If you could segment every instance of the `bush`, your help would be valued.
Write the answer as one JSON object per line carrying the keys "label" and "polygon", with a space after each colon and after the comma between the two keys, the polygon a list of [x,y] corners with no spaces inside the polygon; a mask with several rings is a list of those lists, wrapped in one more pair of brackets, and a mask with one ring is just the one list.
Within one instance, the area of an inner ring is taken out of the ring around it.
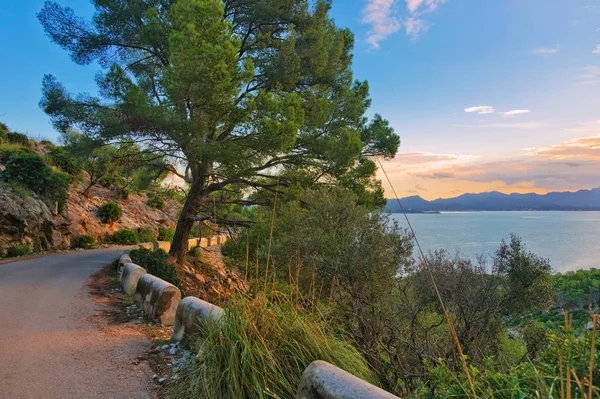
{"label": "bush", "polygon": [[159,226],[158,229],[158,236],[157,240],[160,241],[166,241],[170,242],[174,239],[175,230],[171,228],[167,228],[163,226]]}
{"label": "bush", "polygon": [[109,224],[107,223],[112,223],[118,220],[122,215],[122,210],[117,204],[113,203],[105,203],[98,208],[98,215],[102,223]]}
{"label": "bush", "polygon": [[338,338],[327,329],[321,326],[321,319],[296,310],[293,305],[285,303],[276,305],[268,303],[262,296],[250,300],[235,298],[229,305],[224,317],[218,322],[210,322],[205,325],[205,339],[198,341],[197,360],[191,363],[178,384],[173,388],[170,396],[174,398],[220,398],[227,399],[240,398],[255,399],[278,398],[294,398],[302,373],[309,364],[316,360],[327,361],[366,381],[377,384],[376,380],[365,361],[350,343]]}
{"label": "bush", "polygon": [[48,163],[58,168],[64,172],[72,176],[77,176],[82,170],[80,166],[74,156],[70,153],[63,147],[52,147],[46,155],[46,159]]}
{"label": "bush", "polygon": [[165,202],[164,201],[161,197],[154,195],[149,197],[146,203],[149,206],[156,209],[163,210],[165,206]]}
{"label": "bush", "polygon": [[195,246],[189,252],[192,257],[199,258],[202,256],[203,252],[202,248],[199,246]]}
{"label": "bush", "polygon": [[112,238],[112,242],[116,244],[123,245],[133,245],[139,243],[139,238],[137,232],[133,230],[124,228],[113,233]]}
{"label": "bush", "polygon": [[25,186],[41,196],[51,208],[58,204],[58,211],[62,213],[68,196],[69,178],[66,174],[54,171],[36,154],[22,153],[24,154],[14,154],[10,156],[9,160],[6,164],[6,168],[3,175],[9,183]]}
{"label": "bush", "polygon": [[7,248],[7,257],[17,257],[29,255],[33,253],[33,249],[30,246],[26,245],[18,245],[20,246],[15,246]]}
{"label": "bush", "polygon": [[147,249],[141,248],[143,249],[132,250],[129,255],[133,262],[145,268],[147,272],[168,282],[180,288],[181,286],[181,282],[177,276],[175,267],[166,260],[170,257],[166,252],[160,249],[156,251],[152,251]]}
{"label": "bush", "polygon": [[8,132],[6,136],[7,136],[7,140],[8,142],[13,144],[17,144],[28,147],[30,146],[30,141],[28,137],[24,134],[15,132]]}
{"label": "bush", "polygon": [[0,122],[0,142],[5,141],[7,138],[8,134],[10,131],[7,126],[6,124]]}
{"label": "bush", "polygon": [[88,235],[80,235],[82,236],[77,236],[72,239],[71,244],[72,248],[94,249],[97,248],[96,242],[94,238],[92,236]]}
{"label": "bush", "polygon": [[152,228],[148,226],[143,226],[145,227],[140,227],[138,230],[138,235],[140,242],[151,242],[156,240],[156,236]]}
{"label": "bush", "polygon": [[35,154],[34,150],[30,148],[18,145],[12,144],[4,144],[0,146],[0,164],[6,164],[12,156],[16,155],[27,154]]}

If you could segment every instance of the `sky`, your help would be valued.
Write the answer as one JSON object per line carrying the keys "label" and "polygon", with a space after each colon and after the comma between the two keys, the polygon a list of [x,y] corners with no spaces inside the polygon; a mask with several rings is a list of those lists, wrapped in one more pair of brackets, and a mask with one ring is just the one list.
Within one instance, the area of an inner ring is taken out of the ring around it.
{"label": "sky", "polygon": [[[401,137],[401,146],[395,159],[382,162],[399,196],[419,195],[428,200],[484,191],[527,192],[572,191],[600,186],[600,0],[333,0],[332,16],[339,26],[350,28],[355,33],[354,78],[369,81],[372,103],[370,114],[381,113]],[[0,1],[0,117],[11,129],[28,133],[32,137],[56,140],[58,136],[46,116],[38,107],[42,77],[45,73],[54,74],[70,91],[95,93],[94,76],[98,70],[97,65],[80,66],[72,62],[66,53],[45,36],[35,16],[42,6],[43,0]],[[90,15],[93,9],[86,0],[60,0],[61,4],[71,6],[81,15]],[[391,187],[384,181],[387,197],[393,197]]]}

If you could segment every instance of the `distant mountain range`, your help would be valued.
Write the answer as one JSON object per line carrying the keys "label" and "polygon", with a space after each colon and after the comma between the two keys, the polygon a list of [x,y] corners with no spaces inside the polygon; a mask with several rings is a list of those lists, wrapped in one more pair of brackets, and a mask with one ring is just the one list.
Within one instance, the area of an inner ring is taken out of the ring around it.
{"label": "distant mountain range", "polygon": [[[490,192],[475,194],[464,194],[458,197],[428,201],[418,196],[402,198],[401,203],[407,213],[433,213],[445,211],[496,211],[543,210],[600,210],[600,187],[590,190],[580,190],[576,192],[553,192],[542,195],[532,193],[526,194],[505,194],[498,192]],[[386,209],[394,213],[402,211],[396,199],[388,199]]]}

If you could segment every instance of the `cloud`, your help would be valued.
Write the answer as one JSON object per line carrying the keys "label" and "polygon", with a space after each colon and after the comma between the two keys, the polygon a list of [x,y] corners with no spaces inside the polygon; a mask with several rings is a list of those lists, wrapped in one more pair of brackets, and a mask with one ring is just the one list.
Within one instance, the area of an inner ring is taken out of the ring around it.
{"label": "cloud", "polygon": [[495,108],[491,106],[472,106],[474,107],[465,108],[464,111],[468,113],[477,113],[481,115],[482,114],[491,114],[495,113]]}
{"label": "cloud", "polygon": [[452,125],[456,127],[471,128],[489,128],[512,129],[538,129],[549,126],[544,122],[529,122],[527,123],[508,123],[486,124],[470,125],[456,124]]}
{"label": "cloud", "polygon": [[578,158],[583,158],[596,159],[600,161],[600,136],[592,136],[590,137],[578,138],[559,145],[553,145],[532,150],[528,155],[533,156],[546,156],[552,160],[558,160]]}
{"label": "cloud", "polygon": [[600,54],[600,44],[596,46],[592,53],[595,54]]}
{"label": "cloud", "polygon": [[512,110],[504,112],[499,112],[499,114],[505,117],[514,117],[520,115],[526,114],[532,112],[529,110]]}
{"label": "cloud", "polygon": [[407,35],[412,37],[413,39],[417,39],[421,33],[427,31],[428,27],[422,19],[414,18],[411,17],[406,19],[404,23],[406,32]]}
{"label": "cloud", "polygon": [[532,54],[539,55],[550,55],[558,53],[560,50],[560,46],[556,45],[558,46],[552,47],[543,47],[537,48],[532,51]]}
{"label": "cloud", "polygon": [[435,11],[440,5],[445,3],[447,0],[405,0],[407,7],[408,11],[412,14],[425,13],[429,13]]}
{"label": "cloud", "polygon": [[371,28],[367,34],[367,42],[370,43],[373,48],[379,48],[381,42],[394,33],[399,32],[401,25],[398,19],[395,15],[394,8],[398,0],[368,0],[367,4],[363,10],[363,15],[362,22],[366,24],[370,24]]}

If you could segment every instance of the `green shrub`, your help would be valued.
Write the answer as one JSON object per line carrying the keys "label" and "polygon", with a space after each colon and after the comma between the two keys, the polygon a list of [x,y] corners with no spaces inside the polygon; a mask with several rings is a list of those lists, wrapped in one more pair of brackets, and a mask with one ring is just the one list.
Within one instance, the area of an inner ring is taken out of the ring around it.
{"label": "green shrub", "polygon": [[95,240],[92,236],[88,235],[80,235],[82,236],[77,236],[72,239],[71,244],[72,248],[94,249],[98,247]]}
{"label": "green shrub", "polygon": [[8,133],[11,132],[5,124],[0,122],[0,142],[7,140]]}
{"label": "green shrub", "polygon": [[177,276],[175,266],[168,262],[169,255],[164,251],[160,249],[156,251],[152,251],[144,248],[130,251],[130,257],[133,262],[145,268],[147,272],[168,282],[180,288],[181,286],[181,282]]}
{"label": "green shrub", "polygon": [[175,230],[171,228],[167,228],[163,226],[159,226],[158,229],[158,236],[157,240],[160,241],[166,241],[170,242],[174,239]]}
{"label": "green shrub", "polygon": [[29,154],[35,154],[35,151],[30,148],[19,145],[13,144],[4,144],[0,146],[0,164],[6,164],[12,156],[16,155]]}
{"label": "green shrub", "polygon": [[316,317],[299,311],[292,304],[270,304],[261,295],[251,300],[236,298],[230,302],[223,318],[217,322],[205,323],[204,339],[197,341],[197,353],[201,354],[181,373],[182,377],[169,394],[173,398],[220,398],[225,399],[244,398],[249,399],[294,398],[303,372],[308,365],[317,359],[327,361],[368,382],[377,383],[366,362],[350,343],[337,337],[328,329],[322,326],[323,322]]}
{"label": "green shrub", "polygon": [[146,243],[147,242],[151,242],[156,240],[156,236],[152,228],[148,226],[143,226],[138,229],[138,235],[140,242]]}
{"label": "green shrub", "polygon": [[33,249],[30,246],[26,245],[20,245],[16,246],[10,247],[7,250],[7,257],[17,257],[29,255],[33,253]]}
{"label": "green shrub", "polygon": [[98,208],[98,215],[102,223],[109,224],[107,223],[112,223],[118,220],[122,215],[122,210],[117,204],[113,203],[105,203]]}
{"label": "green shrub", "polygon": [[61,172],[55,172],[45,163],[41,157],[36,154],[20,154],[12,155],[6,164],[6,168],[3,173],[4,178],[11,184],[22,184],[41,196],[50,207],[58,206],[58,211],[62,214],[68,195],[68,190],[70,178],[65,174]]}
{"label": "green shrub", "polygon": [[116,244],[123,245],[133,245],[139,243],[139,238],[137,232],[133,230],[124,228],[113,233],[112,238],[112,242]]}
{"label": "green shrub", "polygon": [[30,139],[25,134],[14,132],[8,132],[7,135],[7,140],[9,143],[22,145],[27,147],[30,146]]}
{"label": "green shrub", "polygon": [[48,163],[58,168],[64,172],[72,176],[77,176],[82,170],[80,166],[74,156],[70,153],[63,147],[52,147],[46,155],[46,159]]}
{"label": "green shrub", "polygon": [[154,195],[149,197],[146,203],[149,206],[156,209],[163,210],[165,206],[165,202],[164,201],[161,197]]}
{"label": "green shrub", "polygon": [[191,256],[195,258],[199,258],[202,256],[203,252],[202,248],[199,246],[195,246],[189,252]]}
{"label": "green shrub", "polygon": [[41,144],[45,146],[47,150],[51,150],[57,147],[56,146],[53,142],[52,142],[48,140],[41,140],[40,143]]}

